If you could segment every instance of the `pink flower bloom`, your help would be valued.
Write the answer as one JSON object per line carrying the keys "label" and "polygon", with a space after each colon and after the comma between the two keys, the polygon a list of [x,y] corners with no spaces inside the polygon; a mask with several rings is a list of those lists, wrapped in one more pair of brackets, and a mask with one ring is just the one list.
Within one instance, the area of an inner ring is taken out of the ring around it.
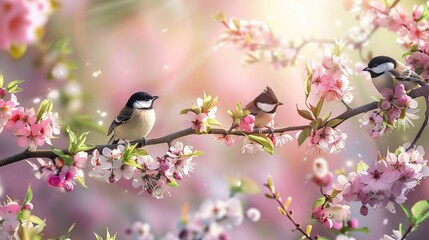
{"label": "pink flower bloom", "polygon": [[327,152],[332,153],[337,153],[343,149],[345,148],[345,142],[344,142],[347,137],[347,135],[340,130],[336,128],[326,127],[313,131],[310,137],[310,148],[319,148]]}
{"label": "pink flower bloom", "polygon": [[88,154],[85,152],[77,152],[73,157],[74,162],[73,165],[78,168],[83,169],[86,167],[86,163],[88,159]]}
{"label": "pink flower bloom", "polygon": [[254,125],[255,119],[255,117],[254,116],[249,114],[240,119],[239,126],[238,124],[237,130],[242,131],[249,132],[253,132]]}
{"label": "pink flower bloom", "polygon": [[33,125],[25,127],[23,127],[17,130],[15,134],[19,137],[17,142],[19,146],[30,149],[30,150],[34,150],[38,147],[36,146],[40,146],[44,145],[45,141],[45,137],[42,133],[41,135],[42,125],[38,124],[33,124]]}
{"label": "pink flower bloom", "polygon": [[374,193],[385,190],[389,190],[392,184],[399,179],[399,173],[389,166],[386,161],[382,160],[383,161],[378,161],[367,170],[368,174],[361,177],[361,182],[367,185],[362,189],[366,193],[372,192]]}
{"label": "pink flower bloom", "polygon": [[225,145],[229,147],[233,145],[235,142],[231,135],[223,135],[215,137],[215,139],[221,141],[225,143]]}
{"label": "pink flower bloom", "polygon": [[390,132],[391,129],[385,124],[383,119],[382,112],[379,110],[373,110],[375,111],[368,112],[363,115],[362,119],[359,119],[360,124],[361,123],[360,127],[365,129],[370,136],[374,138],[378,138]]}
{"label": "pink flower bloom", "polygon": [[74,167],[70,167],[66,165],[63,165],[60,170],[56,175],[53,174],[48,176],[48,182],[49,186],[56,187],[60,189],[60,190],[64,190],[68,192],[72,191],[74,187],[75,183],[74,181],[78,175],[78,170]]}
{"label": "pink flower bloom", "polygon": [[13,94],[11,94],[11,99],[7,101],[3,100],[5,99],[0,99],[0,133],[2,132],[3,128],[12,116],[13,112],[18,104],[16,96]]}
{"label": "pink flower bloom", "polygon": [[12,1],[8,0],[0,0],[0,23],[0,49],[8,50],[12,46],[22,44],[27,45],[36,42],[41,36],[41,31],[46,23],[51,10],[49,1],[45,0],[35,0],[31,1],[21,0],[16,0]]}
{"label": "pink flower bloom", "polygon": [[191,111],[187,113],[189,117],[191,124],[192,129],[195,129],[197,133],[204,133],[207,131],[207,127],[206,122],[207,124],[208,115],[205,113],[195,114],[195,113]]}

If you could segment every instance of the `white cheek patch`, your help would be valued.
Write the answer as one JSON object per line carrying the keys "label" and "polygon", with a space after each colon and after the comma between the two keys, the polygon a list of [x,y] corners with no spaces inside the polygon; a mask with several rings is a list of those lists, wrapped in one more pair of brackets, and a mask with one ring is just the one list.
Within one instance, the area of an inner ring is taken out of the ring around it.
{"label": "white cheek patch", "polygon": [[271,104],[265,103],[257,102],[257,104],[256,104],[258,108],[265,112],[270,112],[274,109],[276,105],[275,104]]}
{"label": "white cheek patch", "polygon": [[153,100],[148,100],[150,101],[137,101],[133,103],[133,108],[136,109],[146,108],[150,108],[152,105]]}
{"label": "white cheek patch", "polygon": [[394,69],[394,64],[389,62],[390,63],[385,63],[381,64],[376,67],[372,68],[372,71],[375,73],[380,73]]}

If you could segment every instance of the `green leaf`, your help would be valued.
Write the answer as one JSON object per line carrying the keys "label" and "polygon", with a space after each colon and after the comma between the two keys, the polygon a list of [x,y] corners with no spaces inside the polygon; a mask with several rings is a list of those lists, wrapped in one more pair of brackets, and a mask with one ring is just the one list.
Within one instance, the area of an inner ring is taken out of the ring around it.
{"label": "green leaf", "polygon": [[322,97],[319,101],[314,111],[313,112],[313,113],[316,119],[317,118],[318,118],[319,115],[323,106],[324,102],[324,98]]}
{"label": "green leaf", "polygon": [[94,234],[96,238],[96,240],[103,240],[103,238],[97,234],[95,232]]}
{"label": "green leaf", "polygon": [[304,118],[311,121],[314,119],[312,115],[309,111],[305,110],[298,109],[298,107],[297,105],[297,110],[299,115]]}
{"label": "green leaf", "polygon": [[85,188],[88,188],[85,183],[85,179],[84,176],[77,176],[76,179],[79,184]]}
{"label": "green leaf", "polygon": [[194,151],[192,155],[194,156],[198,156],[196,157],[204,155],[204,152],[199,150],[196,150],[195,153]]}
{"label": "green leaf", "polygon": [[52,101],[48,99],[44,99],[41,103],[37,112],[37,121],[39,121],[47,112],[51,112],[53,107],[53,103]]}
{"label": "green leaf", "polygon": [[303,129],[299,135],[298,140],[298,145],[301,146],[307,138],[311,135],[312,129],[309,127],[307,127]]}
{"label": "green leaf", "polygon": [[168,178],[168,186],[173,187],[171,188],[175,188],[179,187],[179,185],[175,179],[173,178]]}
{"label": "green leaf", "polygon": [[73,229],[75,225],[75,223],[73,223],[69,228],[67,232],[63,235],[58,238],[58,240],[67,240],[70,236]]}
{"label": "green leaf", "polygon": [[13,44],[9,49],[9,53],[12,58],[17,59],[21,58],[25,53],[27,48],[28,47],[24,44],[19,44],[17,45]]}
{"label": "green leaf", "polygon": [[23,83],[25,81],[21,80],[16,80],[9,82],[6,86],[6,88],[7,92],[12,93],[16,93],[22,91],[22,90],[19,86],[19,84]]}
{"label": "green leaf", "polygon": [[361,160],[360,160],[356,166],[355,167],[355,172],[358,173],[362,171],[366,171],[369,167],[366,163]]}
{"label": "green leaf", "polygon": [[71,127],[67,127],[66,130],[67,134],[68,132],[69,138],[69,142],[68,151],[69,153],[73,153],[75,149],[73,148],[75,148],[75,144],[77,140],[76,134],[69,128]]}
{"label": "green leaf", "polygon": [[412,216],[408,208],[406,207],[402,204],[400,204],[401,209],[403,210],[406,216],[410,223],[412,220]]}
{"label": "green leaf", "polygon": [[4,78],[2,74],[0,72],[0,88],[2,88],[4,84]]}
{"label": "green leaf", "polygon": [[369,229],[367,227],[355,228],[348,227],[344,227],[343,226],[342,231],[347,232],[358,232],[367,233],[367,234],[369,233]]}
{"label": "green leaf", "polygon": [[419,224],[422,220],[421,220],[424,215],[429,211],[429,202],[426,200],[421,200],[413,205],[411,208],[411,212],[413,216],[413,219],[416,221],[415,224]]}
{"label": "green leaf", "polygon": [[327,126],[331,127],[335,127],[336,126],[344,121],[343,119],[334,118],[334,119],[329,120],[326,125]]}
{"label": "green leaf", "polygon": [[306,63],[306,67],[308,74],[306,78],[305,79],[304,83],[305,93],[306,99],[307,99],[310,93],[312,84],[312,76],[313,74],[312,69],[309,63],[307,61]]}
{"label": "green leaf", "polygon": [[315,202],[313,204],[313,209],[314,209],[319,206],[322,206],[323,205],[325,201],[325,197],[323,196],[315,200]]}
{"label": "green leaf", "polygon": [[30,186],[29,186],[26,193],[24,200],[22,204],[22,206],[24,206],[28,203],[30,203],[33,197],[33,194]]}
{"label": "green leaf", "polygon": [[262,146],[264,150],[270,154],[273,154],[274,152],[274,147],[273,143],[270,138],[263,134],[251,134],[247,135],[247,138],[253,141],[258,143]]}
{"label": "green leaf", "polygon": [[27,220],[35,224],[43,226],[43,227],[46,226],[45,220],[43,220],[38,217],[34,215],[30,215]]}
{"label": "green leaf", "polygon": [[210,118],[208,118],[207,123],[208,121],[209,125],[221,126],[222,125],[218,120]]}

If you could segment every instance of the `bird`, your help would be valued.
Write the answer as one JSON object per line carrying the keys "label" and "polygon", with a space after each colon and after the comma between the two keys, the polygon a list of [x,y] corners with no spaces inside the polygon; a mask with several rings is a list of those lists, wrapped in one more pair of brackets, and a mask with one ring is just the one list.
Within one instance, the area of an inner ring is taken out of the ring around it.
{"label": "bird", "polygon": [[113,134],[109,142],[113,141],[112,144],[117,144],[119,140],[123,140],[127,142],[138,140],[143,140],[146,145],[146,137],[152,129],[155,123],[156,117],[155,112],[153,108],[154,101],[160,97],[155,96],[143,91],[133,93],[128,100],[125,105],[116,117],[112,122],[108,130],[107,136]]}
{"label": "bird", "polygon": [[245,106],[243,110],[248,110],[255,118],[254,127],[259,129],[264,127],[268,127],[268,126],[272,121],[274,119],[277,107],[283,105],[283,103],[279,102],[273,90],[269,86],[261,92],[256,98]]}
{"label": "bird", "polygon": [[429,84],[423,79],[415,72],[407,67],[403,64],[388,56],[376,56],[369,61],[368,66],[362,70],[370,73],[372,81],[374,85],[380,93],[381,93],[384,88],[394,89],[397,83],[399,82],[403,84],[406,90],[410,90],[418,86],[427,85]]}

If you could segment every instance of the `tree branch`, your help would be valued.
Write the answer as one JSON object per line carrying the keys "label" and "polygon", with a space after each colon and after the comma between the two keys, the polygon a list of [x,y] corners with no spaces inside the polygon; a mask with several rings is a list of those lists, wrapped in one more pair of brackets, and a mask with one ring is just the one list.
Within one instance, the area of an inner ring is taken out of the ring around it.
{"label": "tree branch", "polygon": [[[47,158],[54,159],[57,155],[51,150],[33,150],[35,151],[26,150],[22,152],[0,160],[0,167],[14,163],[25,159],[34,158]],[[160,137],[147,140],[146,145],[170,144],[174,140],[190,135],[196,135],[195,130],[191,128],[188,128]],[[377,108],[377,102],[373,102],[354,108],[346,109],[346,111],[337,116],[332,119],[341,119],[343,121],[333,127],[338,126],[348,119],[362,113],[370,111]],[[251,133],[262,133],[266,134],[271,133],[281,133],[293,131],[302,130],[305,128],[310,127],[310,125],[300,125],[294,126],[276,128],[272,131],[269,129],[265,129],[260,132],[256,130]],[[244,136],[249,133],[235,130],[230,133],[227,129],[217,128],[212,128],[208,134],[209,135],[229,135]],[[429,95],[429,86],[423,86],[413,90],[409,94],[410,97],[415,98],[423,96],[427,99]],[[85,152],[90,153],[96,149],[100,151],[104,148],[116,148],[119,144],[112,144],[108,145],[97,145],[92,149]],[[426,110],[426,118],[421,129],[413,142],[415,144],[422,133],[424,128],[428,121],[427,121],[429,110]],[[139,144],[145,147],[144,140],[132,141],[131,144]],[[68,151],[64,148],[63,152],[68,155]]]}

